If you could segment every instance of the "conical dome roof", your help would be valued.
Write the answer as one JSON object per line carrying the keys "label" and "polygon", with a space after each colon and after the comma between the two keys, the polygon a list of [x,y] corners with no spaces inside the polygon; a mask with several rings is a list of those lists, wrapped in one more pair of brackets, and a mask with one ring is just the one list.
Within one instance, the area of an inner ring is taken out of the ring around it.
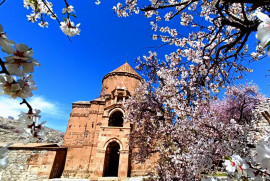
{"label": "conical dome roof", "polygon": [[142,80],[142,78],[128,63],[127,61],[126,63],[125,63],[119,67],[109,73],[103,77],[102,83],[103,81],[103,80],[110,76],[119,75],[129,76],[131,77],[138,78],[136,79]]}
{"label": "conical dome roof", "polygon": [[109,73],[118,72],[124,72],[137,75],[139,76],[139,75],[128,63],[127,61],[126,63],[116,69]]}

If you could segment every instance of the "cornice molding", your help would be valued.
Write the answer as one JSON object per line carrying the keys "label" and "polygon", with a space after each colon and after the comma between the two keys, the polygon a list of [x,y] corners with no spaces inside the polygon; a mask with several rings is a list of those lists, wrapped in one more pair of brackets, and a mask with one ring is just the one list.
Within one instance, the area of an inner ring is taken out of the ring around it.
{"label": "cornice molding", "polygon": [[109,73],[103,77],[102,82],[103,84],[103,81],[107,78],[111,76],[125,76],[134,78],[140,81],[143,81],[143,78],[138,75],[126,72],[111,72]]}

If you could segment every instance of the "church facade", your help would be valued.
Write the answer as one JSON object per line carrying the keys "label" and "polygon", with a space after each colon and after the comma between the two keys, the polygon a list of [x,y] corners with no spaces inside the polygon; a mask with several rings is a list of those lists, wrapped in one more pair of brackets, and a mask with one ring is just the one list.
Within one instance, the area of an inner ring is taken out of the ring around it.
{"label": "church facade", "polygon": [[149,173],[153,172],[155,160],[154,157],[148,160],[144,163],[137,163],[132,156],[132,150],[129,149],[129,135],[131,131],[131,126],[129,122],[123,119],[126,112],[123,106],[125,102],[131,95],[138,85],[143,80],[129,64],[126,63],[103,77],[102,84],[101,93],[99,97],[91,101],[79,101],[72,104],[72,109],[66,132],[64,139],[63,146],[67,148],[67,152],[64,170],[62,176],[64,178],[90,178],[90,180],[100,180],[100,178],[117,178],[117,180],[125,180],[129,177],[139,176],[143,176]]}

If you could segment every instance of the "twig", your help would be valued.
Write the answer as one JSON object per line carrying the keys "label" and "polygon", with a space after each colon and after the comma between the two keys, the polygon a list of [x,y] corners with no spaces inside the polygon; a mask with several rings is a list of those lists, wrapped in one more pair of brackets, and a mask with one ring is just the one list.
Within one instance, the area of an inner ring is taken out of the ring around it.
{"label": "twig", "polygon": [[10,74],[7,70],[4,63],[0,57],[0,65],[2,69],[0,72],[0,73],[4,73],[8,75],[10,75]]}
{"label": "twig", "polygon": [[[50,12],[51,14],[52,12],[52,14],[56,19],[60,26],[61,24],[61,23],[57,16],[56,15],[48,6],[44,0],[42,0],[42,1],[47,8]],[[66,35],[69,41],[72,42],[69,36],[67,35]]]}
{"label": "twig", "polygon": [[6,1],[4,0],[0,3],[0,6]]}
{"label": "twig", "polygon": [[[150,5],[146,7],[139,9],[142,11],[148,11],[162,9],[173,7],[184,5],[188,5],[190,3],[188,0],[187,2],[183,2],[174,4],[161,5],[156,7],[154,7]],[[196,0],[195,1],[191,1],[194,2],[198,0]]]}
{"label": "twig", "polygon": [[60,26],[61,24],[61,22],[60,21],[54,12],[48,7],[47,3],[43,0],[42,1],[49,11],[56,19],[59,24]]}
{"label": "twig", "polygon": [[150,48],[153,49],[155,48],[156,50],[166,45],[171,44],[169,42],[167,43],[165,43],[161,45],[149,47],[143,47],[148,49]]}
{"label": "twig", "polygon": [[67,0],[64,0],[66,7],[70,6],[69,5],[67,2]]}
{"label": "twig", "polygon": [[23,100],[20,104],[20,105],[25,104],[27,105],[28,109],[29,109],[28,114],[33,114],[33,110],[31,106],[26,100],[27,99],[23,99]]}

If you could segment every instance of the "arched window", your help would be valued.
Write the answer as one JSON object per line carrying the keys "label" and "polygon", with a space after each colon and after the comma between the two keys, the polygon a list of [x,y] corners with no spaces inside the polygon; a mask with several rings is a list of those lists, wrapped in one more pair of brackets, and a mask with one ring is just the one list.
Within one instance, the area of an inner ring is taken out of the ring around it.
{"label": "arched window", "polygon": [[109,124],[107,125],[114,127],[123,127],[123,113],[120,111],[116,111],[110,116],[109,120]]}

